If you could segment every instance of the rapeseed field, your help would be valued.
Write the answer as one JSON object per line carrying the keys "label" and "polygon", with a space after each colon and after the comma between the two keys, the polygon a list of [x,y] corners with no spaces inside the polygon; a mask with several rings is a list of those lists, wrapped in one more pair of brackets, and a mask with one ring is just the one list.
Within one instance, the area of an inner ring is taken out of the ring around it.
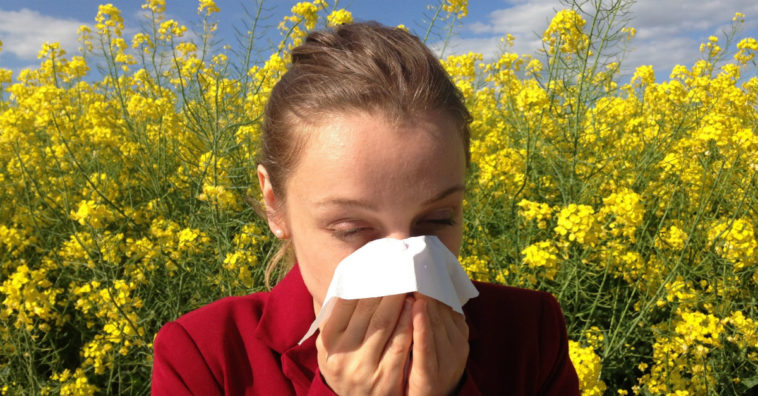
{"label": "rapeseed field", "polygon": [[[466,226],[461,261],[471,278],[549,291],[560,300],[569,330],[570,354],[579,375],[583,395],[737,395],[758,384],[758,84],[756,62],[757,40],[739,35],[745,16],[737,12],[726,38],[712,37],[700,47],[702,57],[668,71],[640,65],[627,83],[620,79],[620,55],[636,31],[623,23],[624,3],[610,2],[589,15],[575,5],[557,12],[542,37],[543,50],[529,55],[511,52],[513,37],[503,37],[501,55],[490,61],[477,52],[440,59],[461,91],[472,114],[472,160],[465,201]],[[39,394],[145,394],[149,391],[153,337],[162,324],[218,298],[266,289],[266,266],[278,244],[256,211],[260,200],[255,170],[262,111],[272,86],[287,68],[289,52],[311,29],[352,22],[351,13],[318,0],[296,4],[279,26],[281,44],[263,56],[256,46],[255,13],[240,44],[221,46],[214,41],[218,8],[212,0],[200,0],[197,10],[200,34],[189,35],[186,27],[168,18],[162,0],[145,1],[147,19],[141,31],[128,41],[120,11],[112,5],[99,6],[94,29],[80,29],[81,53],[67,54],[55,42],[41,47],[39,66],[17,74],[0,69],[0,391],[4,395]],[[466,14],[467,2],[447,0],[436,6],[429,28],[444,31]]]}

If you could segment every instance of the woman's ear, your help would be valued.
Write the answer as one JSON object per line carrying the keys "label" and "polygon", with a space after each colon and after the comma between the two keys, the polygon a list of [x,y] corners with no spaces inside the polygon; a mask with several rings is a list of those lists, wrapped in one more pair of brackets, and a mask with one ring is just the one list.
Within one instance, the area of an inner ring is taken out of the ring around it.
{"label": "woman's ear", "polygon": [[280,239],[286,239],[289,235],[284,219],[282,215],[280,205],[281,203],[277,197],[273,189],[270,178],[267,171],[263,165],[258,165],[257,172],[260,187],[264,201],[265,208],[268,224],[271,231]]}

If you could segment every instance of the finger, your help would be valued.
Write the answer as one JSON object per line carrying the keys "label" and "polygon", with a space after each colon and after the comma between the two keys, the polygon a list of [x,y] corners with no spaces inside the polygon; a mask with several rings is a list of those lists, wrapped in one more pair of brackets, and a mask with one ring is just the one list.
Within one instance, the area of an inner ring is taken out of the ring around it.
{"label": "finger", "polygon": [[[356,300],[348,324],[338,335],[326,333],[335,339],[332,348],[322,352],[323,344],[321,337],[317,338],[318,360],[325,379],[330,383],[337,384],[346,378],[359,379],[362,385],[370,384],[380,387],[375,389],[387,389],[389,394],[399,394],[402,388],[405,362],[412,338],[410,320],[412,308],[405,304],[406,295],[395,295],[379,298]],[[383,359],[383,355],[388,343],[392,344],[391,350],[395,353],[388,359]],[[398,323],[402,323],[402,327],[397,327]],[[404,354],[397,352],[404,349]],[[338,319],[341,323],[345,320]],[[401,335],[394,337],[396,333]]]}
{"label": "finger", "polygon": [[356,354],[359,350],[364,337],[367,323],[379,302],[378,298],[373,299],[349,300],[338,299],[333,308],[332,314],[325,325],[322,332],[317,339],[317,345],[319,366],[323,371],[324,378],[333,385],[342,382],[342,377],[348,373],[354,377],[366,378],[367,372],[363,359],[355,359]]}
{"label": "finger", "polygon": [[430,327],[428,332],[431,333],[433,341],[433,354],[434,360],[430,361],[432,372],[437,372],[443,364],[438,359],[443,357],[442,352],[449,351],[451,347],[448,332],[449,318],[443,310],[447,306],[436,300],[427,298],[426,301]]}
{"label": "finger", "polygon": [[[430,306],[430,311],[436,311],[439,316],[442,325],[445,329],[445,338],[436,338],[437,343],[435,348],[438,358],[443,359],[437,362],[437,375],[443,378],[449,378],[455,380],[448,385],[451,387],[458,383],[465,370],[465,365],[468,358],[469,349],[468,338],[468,327],[465,322],[465,317],[458,313],[448,306],[439,302],[435,301]],[[434,316],[433,312],[430,316]]]}
{"label": "finger", "polygon": [[382,297],[368,324],[365,334],[364,344],[372,353],[367,357],[375,359],[371,361],[378,362],[386,348],[387,342],[391,337],[395,330],[402,312],[405,306],[406,295],[402,294],[388,296]]}
{"label": "finger", "polygon": [[451,314],[453,318],[454,329],[451,329],[447,334],[455,335],[455,339],[453,340],[453,344],[460,342],[460,339],[468,343],[469,335],[469,329],[464,315],[457,312],[451,310]]}
{"label": "finger", "polygon": [[429,312],[429,299],[422,297],[415,300],[413,307],[413,344],[414,368],[420,366],[425,373],[433,372],[436,365],[437,359],[435,347],[434,331]]}
{"label": "finger", "polygon": [[413,299],[409,297],[403,296],[402,308],[396,324],[395,325],[382,353],[389,361],[394,362],[396,358],[404,363],[409,353],[409,349],[412,342],[413,332],[412,320],[413,304]]}
{"label": "finger", "polygon": [[374,314],[382,299],[381,297],[378,298],[358,299],[347,326],[341,334],[341,346],[350,350],[355,349],[362,344],[366,336],[366,332],[369,325],[370,321]]}
{"label": "finger", "polygon": [[337,340],[345,330],[349,323],[357,304],[357,300],[348,300],[337,298],[333,307],[331,314],[327,320],[321,324],[320,335],[323,339],[323,343],[326,348],[330,348],[335,340]]}
{"label": "finger", "polygon": [[412,317],[413,303],[413,299],[409,297],[404,297],[402,309],[395,327],[382,353],[381,367],[392,373],[391,381],[396,381],[400,384],[404,383],[406,372],[406,366],[410,356],[410,350],[413,339]]}
{"label": "finger", "polygon": [[452,309],[447,305],[436,300],[429,300],[430,316],[434,326],[438,326],[434,330],[438,348],[449,345],[454,346],[463,340],[467,341],[468,337],[467,332],[468,328],[465,322],[465,317]]}

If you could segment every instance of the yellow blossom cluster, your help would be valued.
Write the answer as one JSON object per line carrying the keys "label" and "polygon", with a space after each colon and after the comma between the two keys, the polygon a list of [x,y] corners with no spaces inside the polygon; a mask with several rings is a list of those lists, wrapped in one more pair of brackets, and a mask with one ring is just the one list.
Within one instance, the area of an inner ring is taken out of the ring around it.
{"label": "yellow blossom cluster", "polygon": [[140,298],[131,297],[136,286],[135,282],[127,284],[124,280],[116,280],[112,286],[103,288],[99,281],[92,281],[72,290],[72,294],[75,299],[74,306],[84,315],[86,327],[91,328],[97,323],[103,323],[102,328],[89,343],[82,348],[83,366],[93,368],[95,374],[104,374],[107,369],[112,369],[112,360],[111,355],[115,353],[126,356],[132,348],[145,347],[145,330],[139,323],[136,311],[144,306]]}
{"label": "yellow blossom cluster", "polygon": [[59,295],[63,293],[63,289],[53,287],[53,283],[48,278],[48,272],[47,268],[31,269],[26,264],[20,264],[9,278],[5,280],[0,288],[0,293],[4,294],[3,308],[0,312],[0,318],[18,328],[22,328],[29,332],[38,329],[42,331],[50,331],[52,325],[60,326],[64,320],[63,315],[54,308]]}
{"label": "yellow blossom cluster", "polygon": [[[51,379],[60,383],[60,395],[70,396],[91,395],[96,393],[99,389],[97,386],[90,384],[88,379],[85,374],[84,370],[80,369],[76,369],[73,374],[68,369],[64,369],[61,373],[56,373],[51,376]],[[50,390],[43,388],[40,394],[47,394]]]}
{"label": "yellow blossom cluster", "polygon": [[442,65],[451,76],[457,87],[465,97],[469,98],[473,96],[475,90],[476,64],[482,60],[482,55],[477,53],[470,52],[462,55],[451,55],[442,61]]}
{"label": "yellow blossom cluster", "polygon": [[708,240],[712,241],[714,250],[722,257],[734,266],[734,271],[740,271],[749,266],[758,265],[758,242],[756,238],[753,223],[745,219],[737,219],[733,221],[729,220],[722,220],[717,222],[712,228],[708,230]]}
{"label": "yellow blossom cluster", "polygon": [[198,5],[197,12],[201,14],[204,13],[207,15],[209,15],[213,13],[218,13],[220,10],[218,6],[216,5],[214,0],[200,0]]}
{"label": "yellow blossom cluster", "polygon": [[558,256],[558,250],[552,241],[542,241],[530,245],[522,250],[523,259],[523,263],[528,266],[537,269],[537,271],[542,270],[538,274],[546,279],[553,280],[558,270],[558,265],[559,261]]}
{"label": "yellow blossom cluster", "polygon": [[603,395],[607,387],[600,377],[602,370],[601,358],[597,355],[592,347],[586,347],[575,341],[569,339],[569,355],[580,379],[580,391],[583,396],[599,396]]}
{"label": "yellow blossom cluster", "polygon": [[460,260],[462,265],[471,279],[482,281],[488,281],[490,276],[489,275],[490,271],[488,267],[488,261],[475,255],[468,255]]}
{"label": "yellow blossom cluster", "polygon": [[711,384],[715,383],[715,374],[713,367],[707,364],[709,355],[716,353],[722,347],[721,338],[725,330],[723,321],[713,315],[700,312],[677,311],[677,319],[672,323],[674,331],[661,332],[670,335],[657,337],[653,347],[653,358],[656,363],[649,367],[645,363],[639,368],[643,371],[648,371],[639,380],[640,385],[635,388],[639,391],[642,385],[653,394],[673,394],[679,392],[694,395],[706,395]]}
{"label": "yellow blossom cluster", "polygon": [[598,239],[599,228],[594,215],[594,210],[591,206],[585,205],[570,204],[558,213],[555,230],[557,234],[569,241],[591,246],[595,245]]}
{"label": "yellow blossom cluster", "polygon": [[542,41],[548,45],[547,53],[552,54],[560,52],[569,54],[582,52],[588,45],[589,38],[583,31],[586,21],[576,10],[559,10],[542,36]]}
{"label": "yellow blossom cluster", "polygon": [[446,12],[453,14],[459,19],[467,16],[468,12],[468,0],[445,0],[443,6],[442,4],[442,9]]}
{"label": "yellow blossom cluster", "polygon": [[611,193],[608,197],[603,198],[603,207],[598,215],[608,215],[612,218],[607,226],[609,230],[610,235],[615,237],[622,236],[628,238],[631,243],[635,242],[635,231],[642,225],[645,209],[640,196],[636,193],[626,188],[620,188],[615,192]]}
{"label": "yellow blossom cluster", "polygon": [[551,207],[544,203],[534,202],[524,199],[517,204],[521,208],[519,215],[527,220],[536,221],[538,228],[543,230],[547,228],[547,221],[551,219],[553,212]]}
{"label": "yellow blossom cluster", "polygon": [[344,24],[352,24],[353,20],[352,14],[348,11],[344,9],[336,9],[330,13],[327,17],[327,25],[331,27],[335,27]]}
{"label": "yellow blossom cluster", "polygon": [[670,225],[670,226],[663,228],[658,235],[660,237],[656,241],[655,248],[662,249],[666,248],[678,251],[683,249],[689,238],[686,232],[675,225]]}
{"label": "yellow blossom cluster", "polygon": [[[307,32],[314,29],[319,18],[319,13],[327,8],[328,4],[323,0],[315,0],[311,2],[299,2],[292,6],[290,16],[286,16],[283,21],[279,24],[278,29],[285,34],[285,37],[290,37],[290,42],[287,49],[291,49],[301,44],[304,40]],[[335,20],[341,17],[345,22],[347,15],[344,13],[334,13],[331,19]],[[281,42],[279,50],[285,49],[286,39]]]}

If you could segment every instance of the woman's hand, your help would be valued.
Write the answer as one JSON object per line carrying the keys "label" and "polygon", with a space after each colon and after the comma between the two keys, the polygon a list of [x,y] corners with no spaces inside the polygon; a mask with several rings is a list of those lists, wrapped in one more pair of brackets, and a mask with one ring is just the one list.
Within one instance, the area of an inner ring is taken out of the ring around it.
{"label": "woman's hand", "polygon": [[469,351],[468,336],[468,328],[464,316],[454,311],[443,303],[417,293],[413,308],[413,333],[412,356],[406,394],[410,396],[425,395],[450,395],[456,388],[464,373]]}
{"label": "woman's hand", "polygon": [[469,350],[468,339],[468,329],[464,317],[438,301],[416,293],[414,297],[398,295],[358,300],[337,300],[330,318],[322,327],[316,342],[319,368],[327,383],[338,395],[371,395],[375,394],[396,395],[447,395],[454,391],[464,372]]}
{"label": "woman's hand", "polygon": [[322,327],[316,342],[319,369],[327,384],[339,395],[402,395],[405,387],[405,369],[413,336],[412,321],[413,299],[403,294],[377,298],[354,300],[337,299],[330,317]]}

